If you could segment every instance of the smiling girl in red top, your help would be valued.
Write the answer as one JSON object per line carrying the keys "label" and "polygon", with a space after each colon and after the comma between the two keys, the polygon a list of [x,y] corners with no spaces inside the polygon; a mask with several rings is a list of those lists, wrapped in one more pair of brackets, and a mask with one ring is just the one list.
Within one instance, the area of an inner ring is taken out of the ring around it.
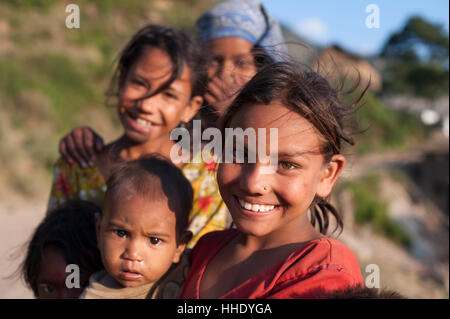
{"label": "smiling girl in red top", "polygon": [[[257,159],[255,163],[221,163],[218,172],[218,181],[221,194],[232,216],[236,229],[209,233],[198,242],[191,256],[192,265],[180,298],[315,298],[334,291],[364,285],[356,257],[346,246],[334,239],[326,237],[330,214],[336,218],[338,228],[342,228],[342,219],[327,199],[345,164],[345,158],[341,153],[341,141],[353,144],[352,139],[344,132],[342,120],[352,107],[341,104],[336,93],[322,77],[312,72],[304,72],[287,63],[277,63],[262,70],[244,87],[223,118],[222,127],[247,129],[274,128],[278,129],[278,166],[275,173],[267,174],[266,165]],[[250,146],[247,139],[244,144],[246,154],[258,151]],[[267,137],[266,149],[270,149]]]}

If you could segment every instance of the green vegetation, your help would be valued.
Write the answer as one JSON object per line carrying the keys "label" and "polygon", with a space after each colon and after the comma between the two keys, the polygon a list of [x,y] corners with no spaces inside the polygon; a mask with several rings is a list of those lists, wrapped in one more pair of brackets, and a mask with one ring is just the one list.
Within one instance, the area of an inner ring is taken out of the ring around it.
{"label": "green vegetation", "polygon": [[[359,154],[363,154],[391,149],[401,149],[412,142],[423,142],[428,136],[429,132],[427,127],[423,125],[418,117],[412,114],[402,111],[390,108],[383,104],[379,98],[371,92],[367,92],[360,103],[361,106],[351,119],[351,126],[355,128],[356,149]],[[352,94],[343,99],[349,104],[357,98],[356,94]]]}
{"label": "green vegetation", "polygon": [[28,9],[26,8],[32,9],[47,10],[58,1],[56,0],[3,0],[3,2],[11,6],[22,9]]}
{"label": "green vegetation", "polygon": [[433,24],[420,17],[411,17],[400,31],[393,33],[386,43],[382,51],[381,56],[386,59],[387,65],[384,75],[384,85],[387,91],[394,93],[402,93],[420,96],[427,98],[435,98],[448,93],[449,89],[449,71],[448,67],[449,51],[449,37],[443,26]]}
{"label": "green vegetation", "polygon": [[2,113],[0,117],[0,153],[2,159],[1,178],[18,192],[27,195],[32,195],[33,191],[42,192],[42,186],[31,186],[42,184],[42,180],[35,183],[29,179],[32,175],[36,180],[45,176],[49,181],[52,171],[52,164],[58,156],[58,140],[74,127],[82,125],[93,125],[107,141],[115,138],[120,124],[115,117],[115,111],[105,107],[105,92],[112,74],[115,59],[129,38],[141,27],[150,23],[168,24],[177,27],[187,27],[190,32],[194,30],[194,20],[214,4],[209,0],[188,0],[184,1],[152,0],[147,1],[135,0],[126,1],[118,0],[84,0],[76,1],[80,9],[80,29],[66,29],[65,24],[66,14],[65,6],[70,3],[53,0],[5,0],[0,3],[0,36],[2,40],[0,55],[0,104]]}
{"label": "green vegetation", "polygon": [[338,190],[348,189],[353,192],[355,207],[355,223],[361,225],[366,224],[370,224],[373,228],[375,232],[390,239],[396,243],[408,248],[411,244],[411,240],[405,231],[396,222],[389,218],[388,213],[388,204],[384,201],[380,200],[379,189],[380,179],[379,175],[372,174],[364,177],[358,180],[347,182],[340,186]]}
{"label": "green vegetation", "polygon": [[[22,91],[31,90],[42,93],[51,103],[52,119],[57,128],[63,129],[69,125],[73,125],[73,115],[84,108],[93,104],[101,104],[102,99],[100,93],[90,79],[89,74],[84,73],[76,66],[74,62],[67,57],[59,54],[46,54],[39,56],[27,57],[21,60],[10,57],[0,57],[0,67],[4,75],[0,79],[0,94],[9,100],[11,104],[20,104],[18,100]],[[26,116],[33,116],[33,108],[27,104],[27,108],[32,113],[22,114],[21,120],[26,122]],[[22,109],[24,106],[17,105]]]}

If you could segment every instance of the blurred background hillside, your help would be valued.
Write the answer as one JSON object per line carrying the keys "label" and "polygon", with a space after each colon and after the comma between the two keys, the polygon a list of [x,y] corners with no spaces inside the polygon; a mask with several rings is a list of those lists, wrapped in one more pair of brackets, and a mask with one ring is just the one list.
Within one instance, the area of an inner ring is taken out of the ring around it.
{"label": "blurred background hillside", "polygon": [[[320,65],[320,70],[335,84],[343,83],[346,89],[358,78],[361,82],[358,92],[371,80],[360,111],[352,118],[352,125],[362,131],[355,135],[357,143],[355,148],[346,150],[349,162],[333,198],[344,214],[344,231],[340,237],[358,256],[364,278],[366,265],[375,264],[380,266],[381,286],[394,289],[410,298],[448,298],[449,243],[448,232],[448,186],[449,42],[448,29],[424,17],[409,16],[405,23],[386,38],[381,49],[368,55],[348,51],[339,43],[319,45],[304,38],[281,20],[290,55],[314,68]],[[47,0],[0,0],[0,298],[29,298],[32,294],[19,282],[5,278],[15,269],[19,259],[20,247],[28,238],[43,216],[50,189],[53,164],[58,156],[58,140],[76,126],[92,126],[108,142],[122,134],[114,110],[105,106],[104,97],[118,52],[136,30],[149,22],[181,27],[194,34],[194,23],[198,16],[217,2],[210,0],[118,0],[76,1],[80,8],[81,26],[78,30],[65,28],[67,1]],[[349,103],[357,98],[357,92],[344,97]]]}

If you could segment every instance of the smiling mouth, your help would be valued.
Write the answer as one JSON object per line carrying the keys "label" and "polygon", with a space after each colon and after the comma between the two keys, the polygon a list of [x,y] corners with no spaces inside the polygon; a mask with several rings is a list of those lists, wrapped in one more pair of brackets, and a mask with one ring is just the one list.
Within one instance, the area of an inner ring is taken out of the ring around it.
{"label": "smiling mouth", "polygon": [[129,112],[127,112],[127,113],[131,120],[132,120],[139,126],[143,128],[147,129],[151,128],[153,124],[151,122],[144,119],[140,118]]}
{"label": "smiling mouth", "polygon": [[260,204],[250,203],[244,200],[243,199],[233,195],[233,196],[238,203],[241,208],[248,211],[255,213],[270,213],[276,210],[279,206],[280,205],[272,205]]}

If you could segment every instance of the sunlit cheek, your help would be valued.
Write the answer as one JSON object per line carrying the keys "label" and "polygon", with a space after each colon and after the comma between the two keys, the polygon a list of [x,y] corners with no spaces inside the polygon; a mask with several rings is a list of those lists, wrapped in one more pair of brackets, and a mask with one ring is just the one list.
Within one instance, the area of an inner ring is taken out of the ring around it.
{"label": "sunlit cheek", "polygon": [[[296,176],[296,178],[286,179],[280,183],[277,183],[277,190],[278,196],[282,198],[292,209],[297,210],[304,210],[308,208],[314,198],[314,186],[310,184],[307,180],[302,178],[303,177]],[[289,187],[285,187],[285,185],[289,185]]]}
{"label": "sunlit cheek", "polygon": [[110,262],[114,262],[114,261],[119,259],[121,254],[123,253],[125,249],[123,243],[119,240],[112,238],[107,238],[104,242],[102,249],[102,254],[106,260],[107,259]]}

